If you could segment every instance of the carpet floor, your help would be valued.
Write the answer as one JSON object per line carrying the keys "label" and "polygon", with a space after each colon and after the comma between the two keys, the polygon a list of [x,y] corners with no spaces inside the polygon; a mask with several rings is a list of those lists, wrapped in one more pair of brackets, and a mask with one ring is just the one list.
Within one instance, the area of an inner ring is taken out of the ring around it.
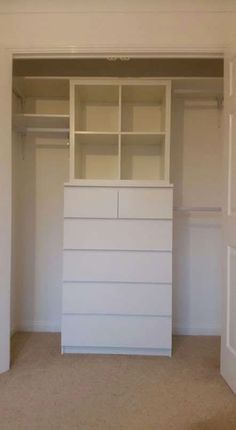
{"label": "carpet floor", "polygon": [[201,337],[179,336],[174,338],[173,358],[159,357],[79,355],[60,355],[60,334],[42,333],[18,333],[12,337],[12,366],[10,371],[0,376],[0,430],[173,430],[236,430],[236,398],[219,374],[220,339],[215,337]]}

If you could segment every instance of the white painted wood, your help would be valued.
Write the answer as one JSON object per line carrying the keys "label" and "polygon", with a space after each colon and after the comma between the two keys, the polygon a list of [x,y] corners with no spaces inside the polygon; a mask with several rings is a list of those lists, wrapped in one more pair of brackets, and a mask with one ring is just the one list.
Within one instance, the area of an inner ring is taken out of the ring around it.
{"label": "white painted wood", "polygon": [[98,282],[103,281],[126,282],[168,283],[172,283],[172,254],[169,252],[151,252],[107,251],[64,251],[64,281],[88,281]]}
{"label": "white painted wood", "polygon": [[172,310],[171,300],[172,290],[172,286],[167,284],[141,284],[103,283],[64,283],[63,288],[63,308],[62,312],[65,314],[102,314],[135,315],[148,315],[171,316]]}
{"label": "white painted wood", "polygon": [[59,114],[36,114],[29,113],[25,114],[17,114],[13,116],[13,126],[18,130],[25,133],[29,129],[33,129],[35,128],[40,130],[40,128],[45,129],[49,128],[53,128],[63,129],[68,129],[68,135],[69,133],[69,115]]}
{"label": "white painted wood", "polygon": [[149,180],[113,180],[111,181],[106,179],[104,180],[73,180],[64,184],[66,188],[67,187],[94,187],[99,188],[97,187],[122,188],[165,188],[172,189],[173,185],[165,181]]}
{"label": "white painted wood", "polygon": [[74,115],[75,109],[75,92],[74,85],[71,80],[70,83],[70,96],[69,100],[70,114],[70,147],[69,168],[69,177],[71,182],[75,177],[75,136],[74,132],[75,128],[75,120],[74,122],[75,113]]}
{"label": "white painted wood", "polygon": [[224,96],[225,112],[225,181],[224,198],[225,202],[224,207],[223,227],[224,237],[224,270],[223,309],[223,320],[221,350],[221,372],[226,381],[236,394],[236,333],[235,329],[236,319],[236,269],[236,193],[235,191],[236,187],[236,43],[231,45],[231,51],[225,59],[225,92]]}
{"label": "white painted wood", "polygon": [[5,49],[0,48],[0,91],[1,95],[0,100],[0,120],[1,124],[0,131],[0,162],[1,166],[0,171],[0,235],[1,239],[0,248],[0,373],[7,371],[10,365],[10,303],[11,281],[11,258],[12,246],[11,242],[12,226],[12,198],[11,194],[12,188],[12,162],[11,125],[11,88],[12,64],[11,57]]}
{"label": "white painted wood", "polygon": [[172,189],[164,189],[161,188],[157,189],[125,189],[120,190],[119,195],[119,218],[135,218],[172,219],[173,213],[172,204],[173,194]]}
{"label": "white painted wood", "polygon": [[89,188],[69,187],[65,187],[64,202],[64,217],[93,218],[117,218],[117,189],[101,188]]}
{"label": "white painted wood", "polygon": [[62,320],[62,345],[66,346],[102,347],[155,348],[171,349],[171,318],[167,317],[147,317],[125,316],[104,316],[82,315],[63,315]]}
{"label": "white painted wood", "polygon": [[[156,79],[96,78],[81,78],[76,80],[71,80],[72,102],[72,112],[71,133],[76,134],[74,150],[75,167],[72,165],[70,177],[77,179],[128,179],[169,180],[169,161],[164,158],[170,155],[169,147],[170,143],[170,81],[163,81]],[[109,133],[117,132],[117,136],[105,136]],[[124,131],[132,135],[123,135]],[[113,144],[115,139],[117,149]]]}
{"label": "white painted wood", "polygon": [[151,250],[172,251],[172,220],[112,220],[70,219],[64,219],[64,249],[99,249],[104,250],[108,249],[119,250]]}
{"label": "white painted wood", "polygon": [[100,354],[104,355],[105,354],[127,355],[156,356],[166,356],[171,357],[171,348],[163,349],[157,348],[121,348],[113,347],[115,348],[107,347],[75,347],[61,346],[62,353],[79,354]]}

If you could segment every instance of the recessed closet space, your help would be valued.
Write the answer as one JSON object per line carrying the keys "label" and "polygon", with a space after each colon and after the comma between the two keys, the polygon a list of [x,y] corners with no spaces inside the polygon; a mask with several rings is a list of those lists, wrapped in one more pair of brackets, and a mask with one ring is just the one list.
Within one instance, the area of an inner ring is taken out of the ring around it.
{"label": "recessed closet space", "polygon": [[13,98],[13,212],[12,310],[12,326],[26,330],[60,330],[62,262],[63,183],[69,179],[69,87],[68,80],[15,78],[14,81]]}
{"label": "recessed closet space", "polygon": [[[221,245],[223,61],[219,59],[164,59],[104,58],[100,59],[16,59],[13,66],[12,163],[13,172],[12,185],[13,218],[12,255],[12,331],[22,330],[61,331],[61,320],[67,343],[61,346],[73,347],[75,341],[70,334],[75,333],[82,347],[125,347],[127,351],[147,348],[149,353],[159,349],[170,353],[172,313],[174,333],[191,334],[220,334],[220,259]],[[172,217],[173,221],[173,291],[172,286]],[[110,326],[112,330],[108,337],[106,329]],[[85,332],[80,333],[80,327],[85,327]],[[94,298],[97,294],[96,311]],[[169,337],[166,343],[165,332]]]}

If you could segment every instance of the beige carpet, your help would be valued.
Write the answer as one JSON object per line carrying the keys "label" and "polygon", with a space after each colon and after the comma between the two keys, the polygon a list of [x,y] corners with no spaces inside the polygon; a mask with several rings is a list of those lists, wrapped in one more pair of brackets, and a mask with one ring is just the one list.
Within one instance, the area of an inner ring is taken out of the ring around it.
{"label": "beige carpet", "polygon": [[130,356],[60,355],[60,336],[56,334],[42,334],[18,333],[12,339],[12,366],[11,371],[0,376],[0,430],[76,430],[169,430],[173,429],[184,430],[236,430],[236,399],[219,374],[219,338],[209,337],[175,337],[174,342],[174,353],[172,359],[161,357],[134,357]]}

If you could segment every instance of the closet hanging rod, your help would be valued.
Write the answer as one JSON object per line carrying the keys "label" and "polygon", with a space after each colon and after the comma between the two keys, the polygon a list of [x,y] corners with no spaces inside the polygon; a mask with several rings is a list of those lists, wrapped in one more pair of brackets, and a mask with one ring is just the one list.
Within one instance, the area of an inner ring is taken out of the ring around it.
{"label": "closet hanging rod", "polygon": [[174,207],[174,211],[179,212],[213,212],[220,213],[222,212],[222,208],[220,207],[188,207],[183,206],[179,207]]}
{"label": "closet hanging rod", "polygon": [[182,89],[174,89],[174,94],[182,96],[192,96],[209,97],[217,99],[220,98],[224,99],[223,98],[223,94],[220,92],[206,90]]}

